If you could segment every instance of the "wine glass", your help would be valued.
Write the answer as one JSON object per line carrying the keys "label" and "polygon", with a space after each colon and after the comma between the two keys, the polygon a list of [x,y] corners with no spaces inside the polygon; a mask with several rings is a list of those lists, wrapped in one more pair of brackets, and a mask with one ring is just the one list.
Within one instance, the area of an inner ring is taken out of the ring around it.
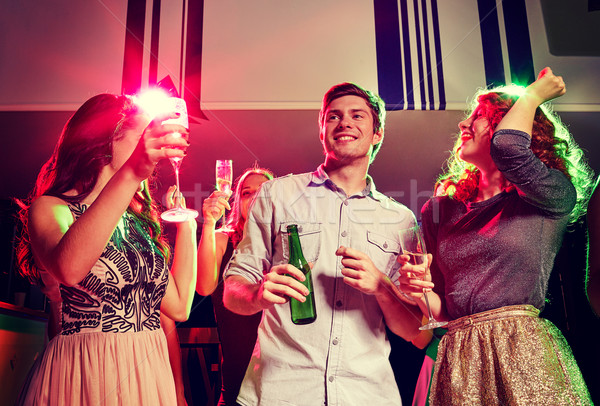
{"label": "wine glass", "polygon": [[[408,229],[400,230],[399,234],[400,238],[400,242],[403,254],[410,257],[409,262],[414,265],[423,265],[427,266],[427,254],[421,227],[416,226]],[[432,329],[444,326],[448,323],[445,321],[439,322],[433,317],[428,299],[426,290],[423,288],[423,294],[427,308],[429,321],[418,329],[423,330]]]}
{"label": "wine glass", "polygon": [[[182,207],[181,203],[182,199],[180,198],[175,199],[175,207],[172,208],[162,213],[161,218],[167,222],[183,222],[194,219],[199,215],[198,211],[191,209]],[[189,128],[188,116],[185,102],[182,98],[171,97],[167,99],[169,111],[174,111],[180,113],[179,117],[175,119],[169,119],[162,122],[164,124],[179,124],[187,128]],[[180,193],[179,174],[181,163],[183,157],[174,157],[169,159],[174,169],[176,183],[177,193]],[[176,132],[171,135],[180,137],[183,135],[177,132]]]}
{"label": "wine glass", "polygon": [[232,190],[233,171],[232,166],[232,160],[216,160],[216,187],[218,191],[224,192],[230,195]]}

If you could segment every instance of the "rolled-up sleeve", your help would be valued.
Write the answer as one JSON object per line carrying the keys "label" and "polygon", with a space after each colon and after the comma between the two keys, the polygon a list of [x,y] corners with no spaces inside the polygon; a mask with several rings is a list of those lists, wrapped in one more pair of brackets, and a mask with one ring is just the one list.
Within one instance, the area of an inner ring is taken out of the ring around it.
{"label": "rolled-up sleeve", "polygon": [[238,275],[243,277],[254,283],[261,283],[264,273],[270,269],[272,264],[273,239],[275,235],[273,216],[274,216],[274,207],[271,197],[271,184],[266,183],[262,185],[248,211],[248,218],[245,225],[244,232],[244,237],[238,245],[232,256],[224,275],[224,279],[233,275]]}

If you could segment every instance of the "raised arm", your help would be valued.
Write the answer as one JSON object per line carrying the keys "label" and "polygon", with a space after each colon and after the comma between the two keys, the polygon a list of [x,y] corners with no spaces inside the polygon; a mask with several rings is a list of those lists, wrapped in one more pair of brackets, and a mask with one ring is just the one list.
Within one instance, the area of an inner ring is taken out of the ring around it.
{"label": "raised arm", "polygon": [[[28,227],[30,233],[32,249],[38,266],[47,270],[61,283],[68,286],[74,285],[81,281],[97,261],[119,221],[143,181],[153,172],[155,165],[160,159],[184,156],[184,151],[168,147],[172,146],[187,147],[187,141],[182,137],[178,138],[168,135],[175,131],[185,132],[184,127],[173,125],[162,125],[153,121],[147,128],[133,128],[125,131],[124,137],[138,137],[139,141],[134,151],[127,161],[112,175],[112,164],[105,167],[102,171],[97,185],[90,196],[98,194],[87,210],[74,222],[67,206],[63,200],[50,196],[41,196],[30,206]],[[105,186],[99,183],[109,179]],[[138,130],[138,134],[127,134]]]}
{"label": "raised arm", "polygon": [[545,102],[563,95],[566,91],[566,86],[561,76],[555,76],[550,68],[546,66],[539,74],[537,80],[527,87],[524,94],[520,96],[509,111],[503,118],[497,126],[495,131],[503,129],[510,129],[522,131],[530,135],[532,134],[535,112],[538,107]]}
{"label": "raised arm", "polygon": [[196,292],[203,296],[210,295],[215,289],[220,281],[218,279],[221,262],[227,246],[228,236],[224,233],[215,231],[216,222],[224,215],[226,209],[231,209],[227,200],[229,196],[226,192],[215,191],[207,198],[203,201],[203,218],[204,220],[200,242],[198,248],[198,275],[196,285]]}
{"label": "raised arm", "polygon": [[[525,94],[518,98],[512,107],[496,127],[491,146],[490,153],[497,167],[501,171],[505,178],[515,186],[524,200],[554,216],[560,216],[570,213],[576,203],[577,193],[573,185],[567,177],[557,169],[551,169],[532,151],[532,132],[536,108],[544,102],[564,94],[565,88],[562,78],[554,76],[548,67],[540,73],[538,80],[527,87]],[[546,137],[549,142],[554,130],[550,125],[538,120],[540,136]]]}

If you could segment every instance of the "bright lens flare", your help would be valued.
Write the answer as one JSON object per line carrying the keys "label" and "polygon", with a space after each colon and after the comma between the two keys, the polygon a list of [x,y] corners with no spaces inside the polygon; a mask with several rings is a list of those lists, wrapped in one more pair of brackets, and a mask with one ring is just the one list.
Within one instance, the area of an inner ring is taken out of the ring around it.
{"label": "bright lens flare", "polygon": [[172,111],[172,107],[169,103],[169,95],[160,89],[150,89],[136,96],[135,101],[138,106],[152,119],[160,115],[164,115]]}
{"label": "bright lens flare", "polygon": [[[189,124],[186,104],[184,99],[175,97],[171,97],[165,92],[158,89],[150,89],[136,96],[134,100],[141,110],[153,120],[164,117],[162,124],[177,124],[189,129]],[[182,207],[180,199],[177,199],[174,207],[162,213],[161,217],[164,221],[177,223],[195,219],[199,215],[198,211]],[[183,157],[169,157],[175,173],[176,189],[180,194],[181,189],[179,182],[179,170]],[[175,137],[183,137],[182,133],[175,131],[170,134]],[[175,117],[170,113],[179,113]],[[173,145],[169,148],[179,148]]]}

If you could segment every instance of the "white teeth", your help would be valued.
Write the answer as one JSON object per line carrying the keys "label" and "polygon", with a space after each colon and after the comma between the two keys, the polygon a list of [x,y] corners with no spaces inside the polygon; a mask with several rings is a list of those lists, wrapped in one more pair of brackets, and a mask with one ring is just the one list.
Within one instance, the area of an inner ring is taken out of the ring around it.
{"label": "white teeth", "polygon": [[343,140],[341,141],[349,140],[353,140],[354,138],[355,137],[347,136],[340,136],[342,137],[338,137],[337,140]]}

